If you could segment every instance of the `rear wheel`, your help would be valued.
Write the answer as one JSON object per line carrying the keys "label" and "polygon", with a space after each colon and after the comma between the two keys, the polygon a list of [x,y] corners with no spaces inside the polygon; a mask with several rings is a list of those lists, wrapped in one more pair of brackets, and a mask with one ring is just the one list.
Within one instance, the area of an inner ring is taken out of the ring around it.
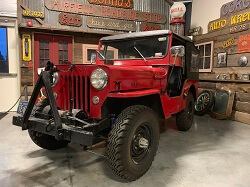
{"label": "rear wheel", "polygon": [[[63,148],[67,146],[69,142],[70,141],[60,140],[56,140],[54,136],[52,136],[35,131],[28,129],[28,132],[31,139],[35,144],[44,149],[53,150],[55,150]],[[45,107],[49,105],[49,101],[48,98],[46,98],[35,105],[35,112],[39,112],[41,113]]]}
{"label": "rear wheel", "polygon": [[176,120],[177,128],[181,131],[187,131],[191,128],[193,121],[194,114],[194,110],[195,104],[193,94],[190,92],[189,91],[187,98],[186,104],[186,108],[180,112],[176,114]]}
{"label": "rear wheel", "polygon": [[130,181],[134,181],[142,176],[147,172],[151,165],[153,161],[156,154],[159,141],[159,124],[158,119],[156,115],[153,110],[145,106],[138,105],[129,107],[122,111],[118,117],[112,129],[109,134],[108,153],[109,161],[112,168],[117,175],[121,177]]}

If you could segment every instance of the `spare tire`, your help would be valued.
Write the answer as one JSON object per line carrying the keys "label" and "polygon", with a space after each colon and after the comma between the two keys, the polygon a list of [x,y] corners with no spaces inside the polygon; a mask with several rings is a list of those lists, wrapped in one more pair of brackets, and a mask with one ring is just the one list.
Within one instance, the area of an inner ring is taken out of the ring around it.
{"label": "spare tire", "polygon": [[206,115],[204,114],[209,113],[212,108],[214,104],[215,99],[214,94],[212,91],[208,90],[205,90],[201,92],[198,97],[195,104],[195,114],[199,116]]}

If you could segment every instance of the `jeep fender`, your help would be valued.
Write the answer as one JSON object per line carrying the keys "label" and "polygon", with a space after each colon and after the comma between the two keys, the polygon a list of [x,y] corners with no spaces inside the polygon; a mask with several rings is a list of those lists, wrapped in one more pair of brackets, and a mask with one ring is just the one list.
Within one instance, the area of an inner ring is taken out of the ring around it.
{"label": "jeep fender", "polygon": [[159,117],[160,118],[165,118],[160,97],[160,93],[159,90],[153,89],[148,89],[146,90],[141,90],[126,92],[120,92],[110,93],[104,103],[101,110],[102,116],[103,118],[110,114],[113,114],[118,115],[121,111],[127,107],[134,105],[144,105],[149,107],[155,111]]}

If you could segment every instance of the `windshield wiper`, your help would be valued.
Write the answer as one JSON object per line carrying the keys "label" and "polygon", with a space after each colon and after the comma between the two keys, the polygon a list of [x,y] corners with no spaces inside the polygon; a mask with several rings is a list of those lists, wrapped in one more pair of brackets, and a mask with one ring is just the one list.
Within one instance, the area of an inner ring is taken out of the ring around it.
{"label": "windshield wiper", "polygon": [[146,63],[147,61],[146,59],[139,50],[134,46],[134,48],[144,60]]}

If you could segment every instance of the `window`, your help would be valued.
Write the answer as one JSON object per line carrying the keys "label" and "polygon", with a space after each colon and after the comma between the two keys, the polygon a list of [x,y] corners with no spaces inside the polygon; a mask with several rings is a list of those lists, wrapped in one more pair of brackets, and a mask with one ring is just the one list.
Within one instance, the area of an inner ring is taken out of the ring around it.
{"label": "window", "polygon": [[[83,61],[84,65],[86,63],[91,63],[92,60],[92,63],[95,63],[96,59],[96,50],[98,49],[98,45],[84,44],[83,45]],[[118,56],[118,51],[116,49],[112,48],[108,49],[107,53],[107,57],[112,58],[117,58]],[[103,50],[100,50],[100,52],[103,52]]]}
{"label": "window", "polygon": [[68,42],[66,41],[60,40],[59,43],[59,57],[58,55],[59,59],[59,64],[65,64],[69,63],[68,60]]}
{"label": "window", "polygon": [[40,50],[39,59],[39,68],[45,67],[47,62],[48,60],[49,62],[49,40],[41,39],[40,38],[39,45]]}
{"label": "window", "polygon": [[208,43],[204,43],[198,44],[196,45],[200,51],[199,62],[199,72],[210,72],[212,71],[213,57],[213,42],[206,42]]}
{"label": "window", "polygon": [[0,27],[0,73],[9,73],[8,56],[8,49],[7,32],[7,28],[5,27]]}

